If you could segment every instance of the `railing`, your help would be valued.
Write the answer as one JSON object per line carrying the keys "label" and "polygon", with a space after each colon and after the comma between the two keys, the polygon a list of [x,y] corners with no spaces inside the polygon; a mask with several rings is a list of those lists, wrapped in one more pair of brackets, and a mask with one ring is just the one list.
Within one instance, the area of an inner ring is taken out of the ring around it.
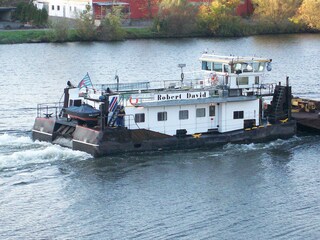
{"label": "railing", "polygon": [[94,85],[96,89],[100,89],[102,91],[107,91],[108,89],[112,91],[125,91],[144,90],[148,90],[150,87],[150,82],[136,82],[134,83],[120,83],[104,84]]}
{"label": "railing", "polygon": [[63,102],[55,102],[53,103],[46,103],[38,104],[37,107],[37,117],[44,117],[48,118],[52,117],[59,118],[61,117],[61,111],[63,106]]}

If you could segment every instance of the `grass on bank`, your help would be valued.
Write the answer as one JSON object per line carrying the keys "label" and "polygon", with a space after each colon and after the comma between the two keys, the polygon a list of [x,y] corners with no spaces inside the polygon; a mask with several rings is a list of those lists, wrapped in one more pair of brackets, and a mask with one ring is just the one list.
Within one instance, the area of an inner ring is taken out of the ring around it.
{"label": "grass on bank", "polygon": [[41,42],[46,42],[48,41],[47,36],[47,30],[37,30],[34,29],[30,30],[16,30],[0,31],[0,44],[7,44],[22,43]]}
{"label": "grass on bank", "polygon": [[[47,30],[42,29],[38,30],[34,29],[30,29],[28,30],[12,30],[0,31],[0,44],[5,44],[26,43],[49,42],[59,42],[54,38],[52,29],[45,29]],[[163,34],[157,33],[153,31],[149,28],[124,28],[125,32],[125,39],[148,39],[162,37],[167,37]],[[76,31],[72,29],[68,31],[68,37],[64,40],[69,42],[76,41],[82,41],[76,35]]]}

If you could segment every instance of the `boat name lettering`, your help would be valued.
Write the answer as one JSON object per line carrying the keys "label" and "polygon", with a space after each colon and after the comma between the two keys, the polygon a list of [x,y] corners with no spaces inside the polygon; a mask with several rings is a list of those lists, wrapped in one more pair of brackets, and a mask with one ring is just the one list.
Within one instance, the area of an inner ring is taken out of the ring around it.
{"label": "boat name lettering", "polygon": [[189,92],[179,93],[163,94],[159,94],[155,96],[155,100],[161,101],[170,100],[190,99],[205,98],[207,98],[209,95],[210,94],[206,91],[202,92]]}

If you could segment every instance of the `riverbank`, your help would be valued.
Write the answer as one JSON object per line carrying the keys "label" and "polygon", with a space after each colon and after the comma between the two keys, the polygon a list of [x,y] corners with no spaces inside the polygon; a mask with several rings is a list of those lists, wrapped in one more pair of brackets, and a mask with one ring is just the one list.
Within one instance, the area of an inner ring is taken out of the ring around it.
{"label": "riverbank", "polygon": [[[58,42],[52,38],[53,30],[49,29],[29,29],[27,30],[6,30],[0,31],[0,44],[9,44],[30,43],[53,42]],[[160,38],[169,37],[164,34],[157,33],[150,30],[150,28],[125,28],[125,39],[145,39]],[[82,41],[76,34],[74,30],[69,30],[68,38],[63,41],[65,42]]]}
{"label": "riverbank", "polygon": [[[67,42],[84,41],[78,37],[75,30],[69,30],[67,39],[57,41],[53,36],[55,31],[51,29],[27,29],[25,30],[4,30],[0,31],[0,44],[16,44],[25,43],[58,42]],[[294,30],[294,31],[283,30],[277,31],[264,31],[256,32],[254,31],[243,34],[236,34],[232,36],[230,34],[224,35],[218,34],[220,35],[215,36],[201,32],[195,33],[190,33],[182,35],[170,34],[161,32],[157,32],[148,27],[131,27],[129,28],[124,28],[125,34],[123,40],[130,39],[152,39],[163,38],[200,37],[237,37],[254,35],[275,34],[302,33],[310,33],[309,31],[302,30],[298,31]],[[314,30],[312,33],[315,33]]]}

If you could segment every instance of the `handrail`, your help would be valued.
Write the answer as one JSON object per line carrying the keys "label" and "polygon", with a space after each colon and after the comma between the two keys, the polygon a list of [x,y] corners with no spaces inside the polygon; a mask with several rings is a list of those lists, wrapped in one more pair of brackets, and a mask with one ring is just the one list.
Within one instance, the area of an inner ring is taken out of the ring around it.
{"label": "handrail", "polygon": [[[43,103],[37,104],[37,117],[45,117],[47,118],[52,117],[53,113],[55,118],[60,118],[60,113],[63,107],[63,102],[53,102],[51,103]],[[53,110],[53,112],[52,112],[48,110]]]}
{"label": "handrail", "polygon": [[129,118],[128,117],[129,122],[129,126],[128,124],[129,129],[131,129],[131,120],[130,122],[131,117],[132,117],[134,124],[138,127],[136,128],[140,129],[139,125],[135,122],[134,115],[132,114],[126,114],[125,117],[128,116]]}

